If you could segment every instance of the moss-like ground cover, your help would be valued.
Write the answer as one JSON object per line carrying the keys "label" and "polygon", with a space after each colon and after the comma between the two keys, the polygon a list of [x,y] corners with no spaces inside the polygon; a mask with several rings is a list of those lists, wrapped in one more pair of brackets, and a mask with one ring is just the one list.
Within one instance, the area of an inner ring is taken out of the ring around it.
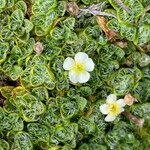
{"label": "moss-like ground cover", "polygon": [[[149,150],[150,146],[150,57],[150,0],[38,0],[0,0],[0,107],[0,150],[106,150]],[[82,58],[80,63],[76,57],[81,53],[87,56],[88,60]],[[67,67],[64,62],[69,58],[72,65]],[[87,75],[82,77],[83,71]],[[111,96],[115,97],[115,102]]]}

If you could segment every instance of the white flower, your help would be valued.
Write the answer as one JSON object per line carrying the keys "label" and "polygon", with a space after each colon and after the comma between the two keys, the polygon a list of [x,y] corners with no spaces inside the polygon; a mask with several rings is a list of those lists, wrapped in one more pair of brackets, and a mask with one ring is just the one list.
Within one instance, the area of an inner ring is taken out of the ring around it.
{"label": "white flower", "polygon": [[93,71],[94,67],[94,64],[91,58],[89,58],[87,54],[83,52],[78,52],[75,56],[75,57],[73,60],[71,57],[67,57],[64,62],[63,67],[65,70],[69,70],[69,78],[71,82],[76,83],[83,83],[87,82],[90,78],[90,76],[89,72]]}
{"label": "white flower", "polygon": [[119,99],[118,101],[116,95],[112,94],[108,95],[110,96],[107,96],[106,104],[104,104],[100,106],[100,111],[104,114],[108,116],[105,117],[105,121],[110,122],[110,121],[114,121],[117,115],[118,115],[125,110],[124,109],[123,106],[124,108],[125,104],[124,99]]}

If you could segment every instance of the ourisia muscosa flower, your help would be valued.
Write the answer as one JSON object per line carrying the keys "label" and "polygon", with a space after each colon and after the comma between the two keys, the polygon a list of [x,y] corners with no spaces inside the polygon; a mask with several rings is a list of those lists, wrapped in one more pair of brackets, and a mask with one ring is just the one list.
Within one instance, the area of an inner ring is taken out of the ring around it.
{"label": "ourisia muscosa flower", "polygon": [[86,53],[82,52],[78,52],[75,56],[73,60],[71,57],[67,57],[64,62],[63,67],[65,70],[69,70],[69,78],[71,82],[76,83],[83,83],[87,82],[90,78],[90,76],[89,72],[93,71],[94,69],[94,63],[92,59],[88,57],[88,55]]}
{"label": "ourisia muscosa flower", "polygon": [[100,111],[104,114],[108,116],[105,117],[105,121],[108,122],[114,121],[117,115],[118,115],[125,110],[124,109],[123,106],[124,108],[125,104],[124,99],[119,99],[118,101],[116,95],[112,94],[108,95],[110,96],[107,96],[106,104],[102,104],[100,107]]}

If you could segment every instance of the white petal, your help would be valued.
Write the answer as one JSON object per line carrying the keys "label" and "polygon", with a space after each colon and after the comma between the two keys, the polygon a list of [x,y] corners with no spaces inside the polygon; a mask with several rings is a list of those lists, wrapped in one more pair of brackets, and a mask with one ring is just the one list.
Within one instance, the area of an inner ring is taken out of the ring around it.
{"label": "white petal", "polygon": [[120,99],[116,101],[121,107],[124,107],[126,105],[124,99]]}
{"label": "white petal", "polygon": [[75,61],[70,57],[67,57],[64,62],[63,64],[63,68],[66,70],[70,70],[73,65]]}
{"label": "white petal", "polygon": [[121,108],[121,112],[120,113],[124,111],[124,108]]}
{"label": "white petal", "polygon": [[71,82],[76,83],[78,82],[78,78],[77,74],[73,71],[71,71],[73,70],[69,71],[69,78]]}
{"label": "white petal", "polygon": [[116,116],[111,116],[108,114],[105,118],[106,123],[107,122],[110,122],[115,120]]}
{"label": "white petal", "polygon": [[106,104],[102,104],[100,107],[100,111],[104,114],[108,114],[108,105]]}
{"label": "white petal", "polygon": [[115,94],[111,94],[107,96],[106,104],[107,103],[111,103],[116,101],[117,99],[116,95]]}
{"label": "white petal", "polygon": [[94,70],[94,63],[92,59],[90,58],[89,58],[85,61],[86,71],[90,71],[89,72]]}
{"label": "white petal", "polygon": [[82,52],[78,52],[75,56],[75,61],[86,61],[84,60],[88,59],[88,55],[86,53]]}
{"label": "white petal", "polygon": [[85,71],[85,72],[78,74],[78,81],[79,83],[83,83],[87,82],[90,78],[90,74],[89,73]]}

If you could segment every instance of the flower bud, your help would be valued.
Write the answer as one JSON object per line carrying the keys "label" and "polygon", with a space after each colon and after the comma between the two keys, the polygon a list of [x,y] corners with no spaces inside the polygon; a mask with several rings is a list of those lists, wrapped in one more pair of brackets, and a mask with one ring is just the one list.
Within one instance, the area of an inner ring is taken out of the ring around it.
{"label": "flower bud", "polygon": [[126,96],[125,94],[124,100],[126,104],[130,106],[133,105],[134,102],[137,101],[131,94],[127,94]]}
{"label": "flower bud", "polygon": [[43,43],[37,42],[34,47],[34,50],[37,54],[41,54],[44,48],[42,44]]}
{"label": "flower bud", "polygon": [[69,2],[67,5],[67,11],[72,15],[77,15],[79,11],[79,9],[78,5],[74,2]]}

